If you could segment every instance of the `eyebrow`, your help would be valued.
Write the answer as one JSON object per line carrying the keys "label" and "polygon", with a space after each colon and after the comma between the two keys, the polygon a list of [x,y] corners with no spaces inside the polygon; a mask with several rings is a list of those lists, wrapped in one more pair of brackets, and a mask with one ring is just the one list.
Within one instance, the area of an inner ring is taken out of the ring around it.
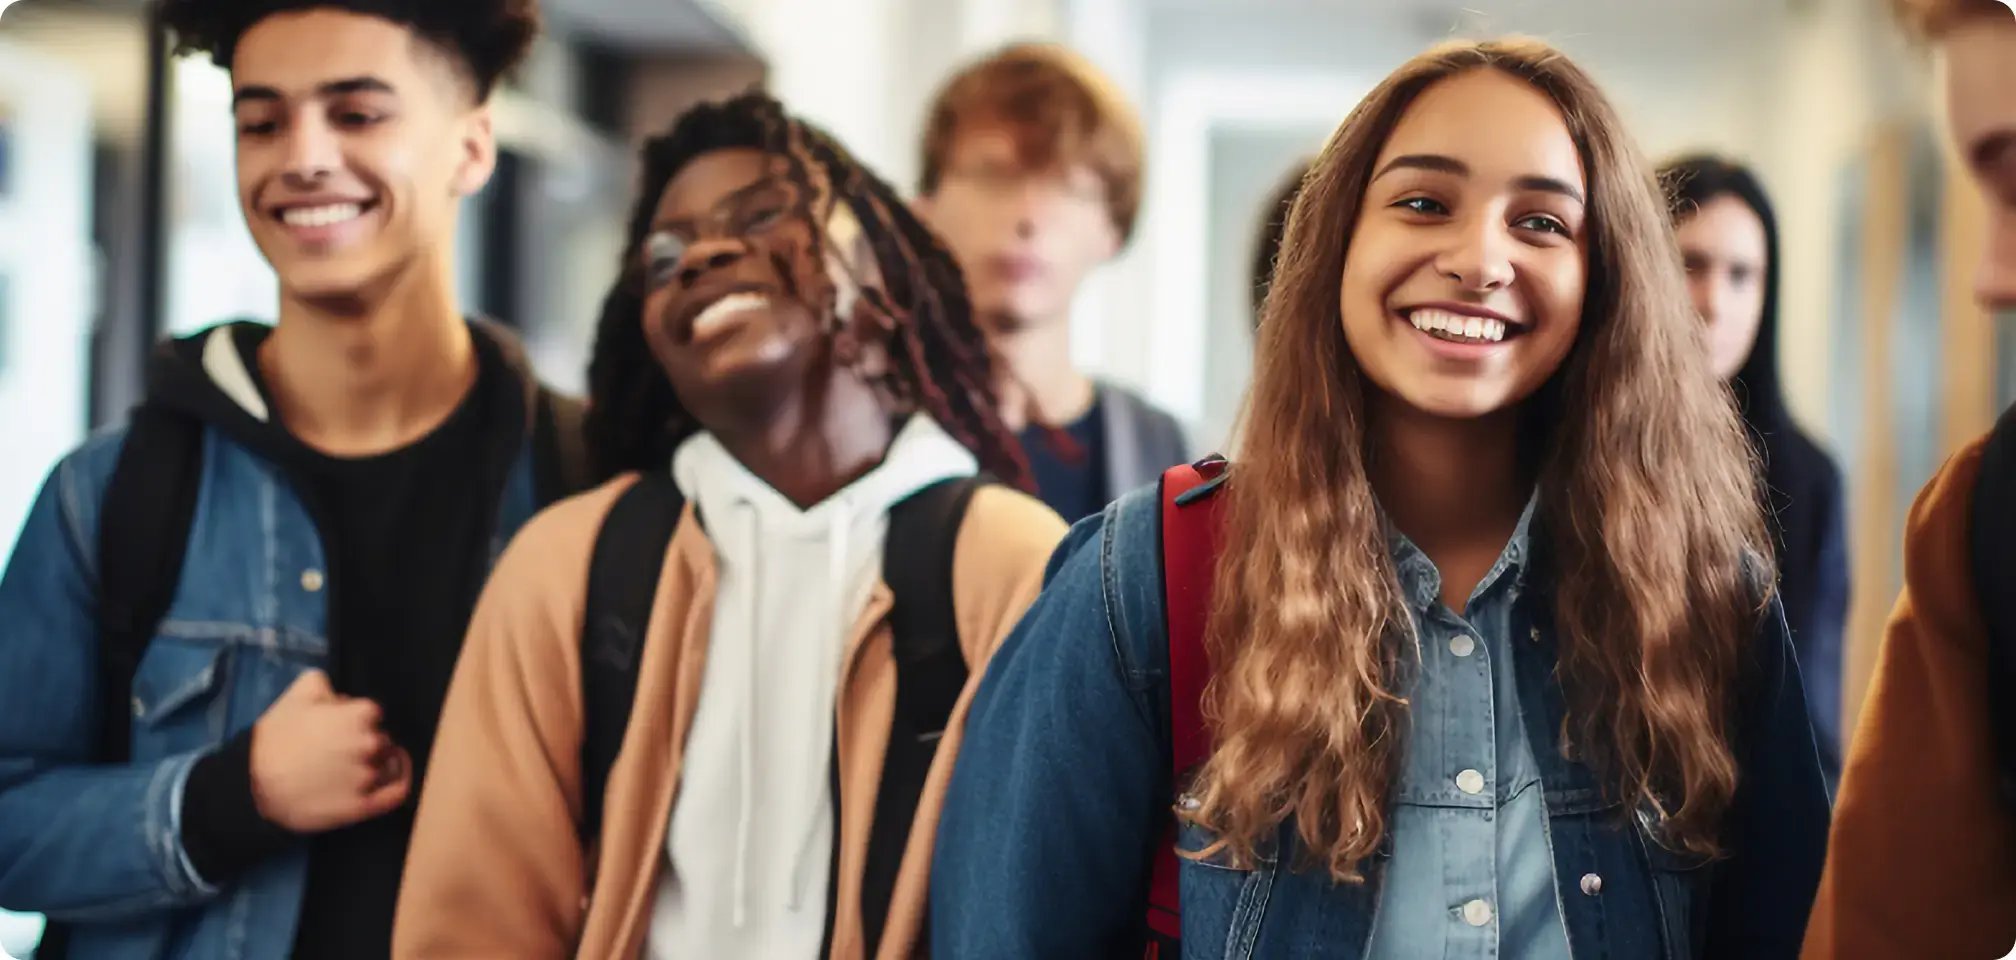
{"label": "eyebrow", "polygon": [[[739,200],[762,189],[781,184],[783,179],[773,174],[769,174],[733,191],[713,205],[717,209],[721,206]],[[675,227],[690,227],[693,221],[691,216],[681,218],[666,218],[655,220],[650,228],[652,232],[669,230]]]}
{"label": "eyebrow", "polygon": [[[334,97],[362,93],[396,94],[396,90],[388,83],[376,77],[361,76],[326,82],[316,87],[316,95],[322,97]],[[246,102],[276,102],[285,99],[280,91],[274,87],[253,85],[239,88],[234,93],[232,103],[233,109]]]}
{"label": "eyebrow", "polygon": [[[1433,154],[1409,154],[1393,158],[1374,175],[1374,181],[1398,169],[1415,169],[1466,177],[1472,175],[1469,166],[1456,158]],[[1586,203],[1583,193],[1576,187],[1558,178],[1536,175],[1526,175],[1514,179],[1513,186],[1521,190],[1555,193],[1569,198],[1580,204]]]}

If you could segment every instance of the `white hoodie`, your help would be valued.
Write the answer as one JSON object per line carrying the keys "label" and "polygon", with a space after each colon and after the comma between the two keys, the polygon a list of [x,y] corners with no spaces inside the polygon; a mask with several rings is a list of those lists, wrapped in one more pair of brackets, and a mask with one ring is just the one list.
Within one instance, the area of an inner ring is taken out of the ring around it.
{"label": "white hoodie", "polygon": [[823,502],[803,511],[752,474],[707,433],[693,435],[674,454],[675,482],[702,515],[720,567],[700,698],[686,745],[682,776],[667,835],[667,867],[658,884],[645,954],[652,960],[771,958],[814,960],[824,938],[834,830],[830,792],[835,713],[843,646],[880,576],[890,507],[935,482],[976,472],[975,457],[921,413],[900,430],[881,465]]}

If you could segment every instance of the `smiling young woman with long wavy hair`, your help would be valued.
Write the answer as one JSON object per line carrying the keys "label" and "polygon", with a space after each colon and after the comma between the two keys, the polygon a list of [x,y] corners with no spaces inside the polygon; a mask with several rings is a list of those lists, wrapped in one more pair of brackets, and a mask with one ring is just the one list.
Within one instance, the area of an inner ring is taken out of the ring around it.
{"label": "smiling young woman with long wavy hair", "polygon": [[[1828,803],[1772,580],[1753,467],[1735,412],[1710,371],[1655,178],[1598,88],[1564,56],[1535,41],[1448,45],[1413,59],[1375,89],[1334,134],[1296,201],[1266,305],[1239,461],[1181,498],[1151,488],[1128,496],[1066,539],[1043,596],[998,653],[975,702],[939,837],[933,889],[935,953],[964,957],[1122,955],[1144,942],[1148,880],[1175,819],[1183,955],[1395,957],[1793,956],[1823,857]],[[1170,675],[1181,632],[1163,591],[1200,563],[1214,585],[1200,639],[1210,678],[1194,708]],[[1165,553],[1166,518],[1201,509],[1223,526],[1215,558]],[[1194,767],[1177,768],[1189,714],[1211,746]]]}

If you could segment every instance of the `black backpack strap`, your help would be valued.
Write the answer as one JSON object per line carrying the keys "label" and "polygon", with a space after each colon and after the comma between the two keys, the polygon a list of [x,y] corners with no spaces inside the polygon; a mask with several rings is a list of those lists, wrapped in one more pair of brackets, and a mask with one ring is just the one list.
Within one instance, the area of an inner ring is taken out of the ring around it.
{"label": "black backpack strap", "polygon": [[1968,545],[1976,596],[1988,632],[1988,704],[1997,747],[1998,780],[2005,802],[2016,806],[2016,547],[2016,453],[2016,406],[2001,415],[1984,448],[1980,471],[1973,491]]}
{"label": "black backpack strap", "polygon": [[582,401],[557,393],[542,385],[538,389],[533,410],[532,443],[535,498],[543,506],[585,490],[592,484],[584,431],[585,407]]}
{"label": "black backpack strap", "polygon": [[100,762],[119,763],[130,757],[131,691],[136,668],[172,601],[180,577],[202,478],[203,426],[197,419],[162,408],[144,405],[135,409],[102,501],[98,530],[98,570],[97,613],[99,633]]}
{"label": "black backpack strap", "polygon": [[666,554],[685,505],[683,496],[668,472],[647,472],[615,501],[601,528],[592,555],[580,650],[583,706],[581,835],[585,848],[599,837],[607,780],[620,751],[633,706],[643,645]]}
{"label": "black backpack strap", "polygon": [[883,577],[895,599],[891,619],[897,675],[897,698],[875,806],[861,889],[860,909],[867,956],[877,953],[921,793],[953,708],[967,684],[969,672],[959,634],[953,602],[953,560],[957,537],[975,490],[993,481],[982,476],[943,481],[918,492],[892,507],[884,554]]}

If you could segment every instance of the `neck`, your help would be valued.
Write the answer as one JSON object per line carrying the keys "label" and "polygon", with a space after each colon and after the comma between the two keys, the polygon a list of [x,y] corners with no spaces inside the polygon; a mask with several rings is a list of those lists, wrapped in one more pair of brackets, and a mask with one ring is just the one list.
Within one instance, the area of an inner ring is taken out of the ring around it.
{"label": "neck", "polygon": [[368,456],[408,445],[434,429],[454,411],[476,379],[478,365],[471,334],[445,284],[401,284],[382,297],[331,302],[283,295],[277,328],[262,346],[257,357],[280,421],[308,446],[335,456]]}
{"label": "neck", "polygon": [[819,504],[881,464],[894,438],[895,427],[879,398],[866,384],[844,375],[835,375],[831,390],[809,394],[804,402],[724,418],[720,426],[709,428],[726,450],[754,475],[803,510]]}
{"label": "neck", "polygon": [[1434,561],[1443,578],[1445,602],[1458,612],[1510,538],[1531,494],[1531,479],[1520,464],[1517,409],[1510,409],[1476,419],[1458,420],[1427,416],[1389,398],[1378,398],[1371,425],[1374,443],[1367,470],[1381,505],[1396,527]]}
{"label": "neck", "polygon": [[1033,422],[1061,427],[1081,417],[1093,406],[1094,390],[1092,381],[1072,364],[1070,353],[1070,328],[1066,321],[1058,319],[991,335],[989,344],[1005,367],[997,387],[999,405],[1005,425],[1018,432]]}

